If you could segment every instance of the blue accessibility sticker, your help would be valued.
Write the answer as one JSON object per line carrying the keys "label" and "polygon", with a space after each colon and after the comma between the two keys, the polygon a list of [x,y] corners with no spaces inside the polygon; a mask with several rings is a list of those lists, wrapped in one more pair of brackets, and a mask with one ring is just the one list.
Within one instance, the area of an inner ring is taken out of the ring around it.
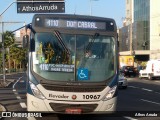
{"label": "blue accessibility sticker", "polygon": [[88,80],[88,69],[84,68],[79,68],[78,71],[78,80]]}

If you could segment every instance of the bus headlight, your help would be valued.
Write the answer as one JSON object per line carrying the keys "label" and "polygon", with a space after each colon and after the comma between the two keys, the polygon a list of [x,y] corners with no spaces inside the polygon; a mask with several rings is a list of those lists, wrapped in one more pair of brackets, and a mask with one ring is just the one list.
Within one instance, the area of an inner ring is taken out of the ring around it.
{"label": "bus headlight", "polygon": [[113,98],[114,95],[116,91],[117,87],[118,86],[115,86],[111,88],[106,95],[103,100],[104,101],[108,100],[112,98]]}
{"label": "bus headlight", "polygon": [[31,82],[29,82],[30,86],[31,89],[35,97],[42,99],[45,99],[45,97],[35,85]]}

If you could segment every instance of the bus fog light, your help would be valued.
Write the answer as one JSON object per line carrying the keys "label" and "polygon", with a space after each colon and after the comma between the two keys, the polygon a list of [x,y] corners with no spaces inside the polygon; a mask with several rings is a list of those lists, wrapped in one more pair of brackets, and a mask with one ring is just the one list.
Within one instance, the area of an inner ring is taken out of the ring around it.
{"label": "bus fog light", "polygon": [[116,91],[117,87],[118,86],[114,86],[114,87],[110,89],[104,98],[103,101],[109,100],[109,99],[113,98],[114,95]]}
{"label": "bus fog light", "polygon": [[108,110],[108,109],[112,108],[113,104],[114,103],[107,105],[106,109]]}
{"label": "bus fog light", "polygon": [[32,100],[32,104],[35,108],[39,108],[38,103],[33,101]]}
{"label": "bus fog light", "polygon": [[35,97],[42,99],[45,99],[45,97],[35,85],[31,82],[29,82],[30,84],[31,89]]}

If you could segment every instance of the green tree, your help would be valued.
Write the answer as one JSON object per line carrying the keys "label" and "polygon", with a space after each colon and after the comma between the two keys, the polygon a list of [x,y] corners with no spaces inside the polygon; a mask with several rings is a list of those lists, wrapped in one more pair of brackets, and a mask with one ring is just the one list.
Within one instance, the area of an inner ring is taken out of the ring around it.
{"label": "green tree", "polygon": [[[10,67],[10,68],[14,68],[15,69],[20,68],[21,70],[23,61],[26,61],[25,55],[27,51],[28,50],[18,47],[15,43],[15,37],[13,33],[9,31],[7,31],[3,33],[4,42],[4,46],[6,50],[5,51],[7,52],[5,53],[7,57],[6,60],[6,66],[9,66],[9,62],[11,66]],[[0,63],[2,63],[2,59],[0,56]],[[2,44],[1,43],[0,48],[2,48]],[[9,47],[9,51],[6,51],[8,49]]]}
{"label": "green tree", "polygon": [[18,45],[13,45],[10,49],[10,58],[13,62],[14,64],[13,68],[17,69],[20,68],[21,70],[22,66],[22,62],[25,61],[26,57],[25,55],[27,50],[17,46]]}
{"label": "green tree", "polygon": [[14,44],[15,40],[15,37],[13,33],[9,31],[5,31],[7,32],[3,33],[4,43],[4,47],[7,48]]}
{"label": "green tree", "polygon": [[0,53],[0,70],[2,67],[2,53]]}
{"label": "green tree", "polygon": [[[4,42],[4,48],[6,48],[12,45],[13,43],[14,45],[15,38],[13,33],[9,31],[5,31],[7,32],[2,33]],[[2,66],[2,54],[0,54],[0,63]],[[0,43],[0,48],[2,51],[2,43]],[[5,54],[7,54],[6,52]],[[1,65],[0,67],[2,67]],[[1,53],[2,53],[2,52],[1,51]]]}

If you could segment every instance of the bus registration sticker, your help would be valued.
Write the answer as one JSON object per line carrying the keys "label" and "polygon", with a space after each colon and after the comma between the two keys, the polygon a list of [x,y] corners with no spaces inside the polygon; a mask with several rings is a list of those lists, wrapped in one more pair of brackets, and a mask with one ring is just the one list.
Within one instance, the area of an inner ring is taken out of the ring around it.
{"label": "bus registration sticker", "polygon": [[79,68],[78,71],[78,80],[88,80],[88,69],[83,68]]}

